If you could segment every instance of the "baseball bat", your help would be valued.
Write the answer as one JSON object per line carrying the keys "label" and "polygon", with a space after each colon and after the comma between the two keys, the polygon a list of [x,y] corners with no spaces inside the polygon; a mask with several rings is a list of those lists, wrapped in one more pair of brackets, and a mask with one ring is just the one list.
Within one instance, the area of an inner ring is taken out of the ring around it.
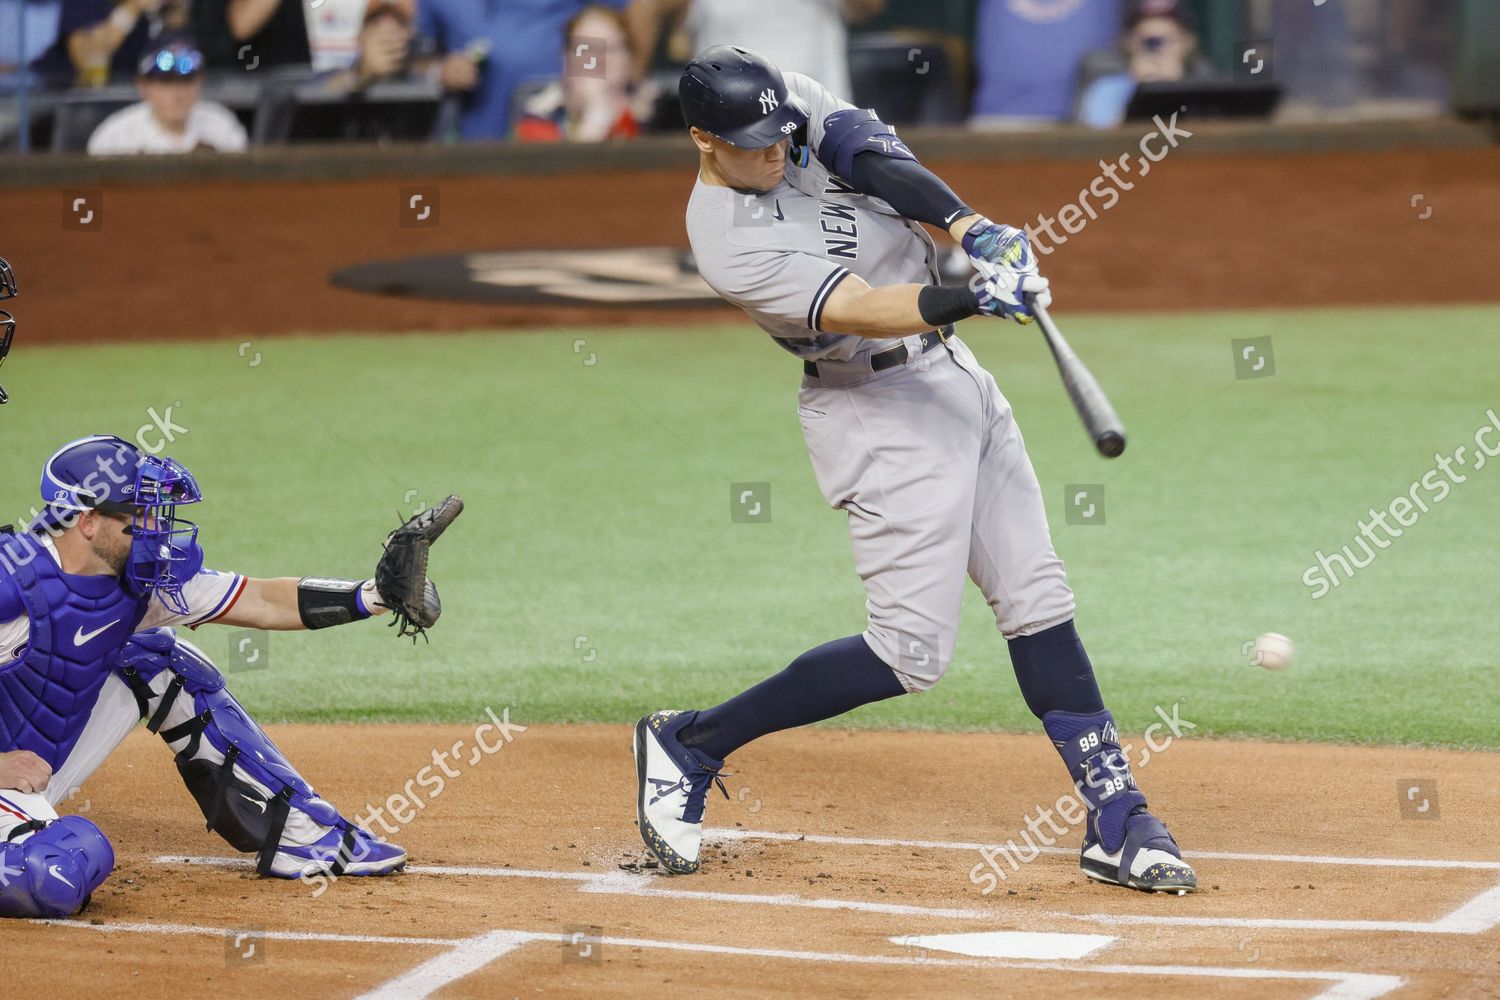
{"label": "baseball bat", "polygon": [[1099,453],[1106,458],[1117,458],[1125,450],[1126,440],[1124,427],[1097,380],[1072,349],[1044,307],[1028,297],[1028,304],[1051,350],[1065,388],[1086,430]]}

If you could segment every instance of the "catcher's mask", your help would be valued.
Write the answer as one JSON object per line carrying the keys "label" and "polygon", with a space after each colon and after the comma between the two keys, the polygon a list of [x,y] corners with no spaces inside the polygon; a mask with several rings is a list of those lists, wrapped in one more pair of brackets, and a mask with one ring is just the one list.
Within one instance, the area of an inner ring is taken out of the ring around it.
{"label": "catcher's mask", "polygon": [[128,442],[116,436],[95,435],[67,443],[46,462],[41,479],[41,492],[46,509],[40,518],[44,526],[67,526],[80,513],[92,510],[130,519],[125,531],[131,538],[130,554],[122,578],[128,592],[157,595],[164,605],[180,615],[190,612],[181,589],[203,566],[203,552],[197,541],[198,525],[175,515],[176,507],[203,500],[193,475],[173,459],[145,454]]}
{"label": "catcher's mask", "polygon": [[[0,366],[2,366],[10,350],[16,324],[14,316],[8,311],[0,309]],[[0,300],[6,300],[15,297],[18,293],[18,288],[13,270],[4,259],[0,257]],[[0,405],[8,402],[8,395],[0,385]]]}

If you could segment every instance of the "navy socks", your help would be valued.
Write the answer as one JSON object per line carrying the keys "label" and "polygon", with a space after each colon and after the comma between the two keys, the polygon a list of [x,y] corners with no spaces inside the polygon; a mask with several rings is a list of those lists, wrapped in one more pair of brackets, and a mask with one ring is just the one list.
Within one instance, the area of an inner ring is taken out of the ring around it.
{"label": "navy socks", "polygon": [[1112,854],[1124,845],[1128,815],[1146,803],[1131,774],[1128,761],[1120,748],[1114,720],[1103,704],[1092,667],[1071,620],[1037,633],[1008,641],[1012,662],[1024,698],[1030,710],[1043,722],[1045,731],[1062,758],[1077,789],[1088,808],[1091,823],[1106,851]]}
{"label": "navy socks", "polygon": [[[714,708],[699,711],[696,719],[679,733],[679,742],[721,761],[737,749],[767,734],[835,717],[863,705],[906,693],[892,669],[871,650],[861,634],[824,644],[801,655],[784,670]],[[1039,719],[1056,710],[1086,715],[1104,710],[1093,669],[1071,620],[1031,635],[1009,640],[1009,651],[1021,692],[1029,708]]]}
{"label": "navy socks", "polygon": [[767,734],[816,722],[844,714],[861,705],[901,695],[906,692],[891,668],[871,650],[861,634],[823,644],[799,656],[784,670],[714,708],[697,712],[697,718],[677,735],[680,743],[722,760],[739,747]]}
{"label": "navy socks", "polygon": [[1104,707],[1092,667],[1071,619],[1034,634],[1009,640],[1009,652],[1020,689],[1028,707],[1040,720],[1053,711],[1087,714],[1103,711]]}

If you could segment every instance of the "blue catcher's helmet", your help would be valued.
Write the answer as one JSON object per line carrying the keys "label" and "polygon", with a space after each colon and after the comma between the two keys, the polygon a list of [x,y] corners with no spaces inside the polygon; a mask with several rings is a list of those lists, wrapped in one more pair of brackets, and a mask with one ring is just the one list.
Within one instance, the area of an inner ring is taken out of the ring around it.
{"label": "blue catcher's helmet", "polygon": [[111,435],[94,435],[69,442],[49,458],[42,472],[40,487],[45,508],[40,520],[55,527],[69,525],[77,515],[92,510],[130,518],[131,553],[122,578],[128,590],[142,595],[156,593],[169,608],[181,614],[189,613],[181,589],[203,566],[203,553],[197,541],[198,525],[174,515],[178,505],[201,502],[202,495],[192,475],[174,459],[146,454],[129,442]]}
{"label": "blue catcher's helmet", "polygon": [[685,122],[737,148],[761,149],[787,138],[797,145],[803,144],[802,134],[811,114],[805,102],[789,93],[780,70],[761,54],[739,46],[717,45],[706,49],[686,65],[679,82],[679,98]]}

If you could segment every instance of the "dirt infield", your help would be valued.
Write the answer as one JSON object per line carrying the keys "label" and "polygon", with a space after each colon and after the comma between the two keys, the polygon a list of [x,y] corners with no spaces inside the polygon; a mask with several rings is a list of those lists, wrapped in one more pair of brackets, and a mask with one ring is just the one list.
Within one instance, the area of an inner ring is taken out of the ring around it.
{"label": "dirt infield", "polygon": [[[365,295],[329,287],[330,272],[370,259],[506,248],[652,246],[685,247],[683,213],[692,178],[663,172],[343,182],[204,183],[177,187],[119,183],[93,192],[40,188],[0,190],[0,253],[15,263],[23,285],[23,343],[64,343],[137,337],[210,338],[304,332],[454,329],[559,324],[677,323],[737,317],[728,308],[657,316],[645,311],[433,303]],[[1493,301],[1500,292],[1493,234],[1500,230],[1500,150],[1170,157],[1121,193],[1120,202],[1042,261],[1058,292],[1059,309],[1127,311]],[[1091,161],[934,165],[977,208],[1020,226],[1074,202],[1100,171]],[[435,186],[440,215],[432,228],[401,228],[399,209],[403,188]],[[84,227],[70,208],[81,195],[97,212]]]}
{"label": "dirt infield", "polygon": [[[1500,809],[1493,754],[1178,740],[1141,770],[1143,786],[1198,866],[1203,891],[1184,897],[1155,896],[1089,883],[1076,868],[1076,831],[1007,873],[987,897],[971,879],[981,844],[1023,839],[1024,818],[1065,791],[1061,766],[1042,737],[809,730],[777,735],[738,753],[727,800],[711,800],[705,873],[677,879],[639,868],[628,726],[533,726],[489,757],[473,753],[435,798],[429,792],[396,838],[412,852],[411,870],[391,880],[345,879],[323,887],[259,879],[244,867],[224,867],[227,848],[204,829],[160,742],[138,730],[73,801],[113,837],[120,865],[86,914],[63,927],[9,922],[0,936],[0,965],[23,991],[51,985],[62,967],[77,993],[108,998],[158,992],[244,996],[636,997],[649,987],[702,996],[870,997],[901,991],[923,996],[1380,997],[1493,996],[1500,974],[1500,867],[1485,837]],[[440,748],[474,744],[473,726],[275,727],[275,739],[349,813],[401,792]],[[967,957],[931,935],[1031,932],[997,939],[1008,958]],[[1419,780],[1429,810],[1402,809],[1400,787]]]}

